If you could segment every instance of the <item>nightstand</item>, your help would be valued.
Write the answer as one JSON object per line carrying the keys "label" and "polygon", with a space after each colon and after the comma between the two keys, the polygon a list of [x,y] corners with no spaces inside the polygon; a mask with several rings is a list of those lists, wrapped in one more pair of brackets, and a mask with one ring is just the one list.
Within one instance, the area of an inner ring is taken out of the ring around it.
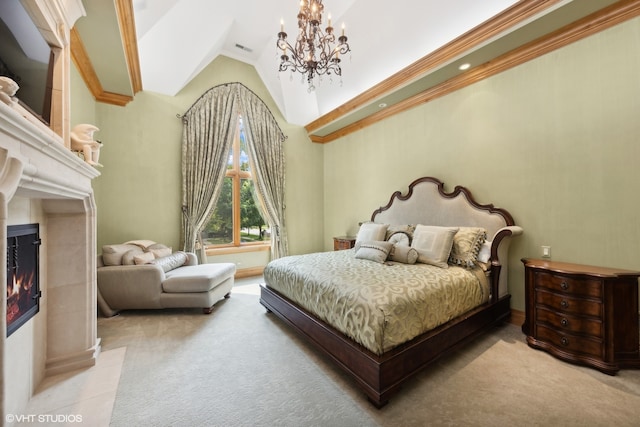
{"label": "nightstand", "polygon": [[638,279],[640,272],[610,268],[531,259],[522,259],[525,266],[525,292],[526,318],[522,328],[530,347],[546,351],[558,358],[568,362],[590,366],[613,376],[620,368],[640,368],[640,350],[638,300]]}
{"label": "nightstand", "polygon": [[340,237],[335,237],[333,238],[334,242],[334,249],[335,251],[340,250],[350,249],[354,247],[355,245],[356,237],[354,236],[338,236]]}

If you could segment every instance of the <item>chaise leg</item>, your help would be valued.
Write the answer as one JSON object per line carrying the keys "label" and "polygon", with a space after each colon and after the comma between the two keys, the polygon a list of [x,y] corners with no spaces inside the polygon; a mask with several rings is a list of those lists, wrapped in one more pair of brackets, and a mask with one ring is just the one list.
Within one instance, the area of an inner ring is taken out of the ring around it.
{"label": "chaise leg", "polygon": [[[214,306],[213,305],[210,307],[206,307],[202,309],[203,313],[206,314],[211,314]],[[228,292],[224,297],[225,299],[230,298],[230,296],[231,292]]]}

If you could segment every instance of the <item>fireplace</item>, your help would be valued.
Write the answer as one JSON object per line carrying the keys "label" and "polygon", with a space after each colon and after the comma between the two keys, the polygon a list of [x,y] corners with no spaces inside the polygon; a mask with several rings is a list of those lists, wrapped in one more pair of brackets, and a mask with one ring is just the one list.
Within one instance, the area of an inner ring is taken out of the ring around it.
{"label": "fireplace", "polygon": [[41,243],[38,224],[8,225],[7,230],[7,312],[6,316],[7,330],[7,337],[39,312],[41,294],[39,284],[39,248]]}

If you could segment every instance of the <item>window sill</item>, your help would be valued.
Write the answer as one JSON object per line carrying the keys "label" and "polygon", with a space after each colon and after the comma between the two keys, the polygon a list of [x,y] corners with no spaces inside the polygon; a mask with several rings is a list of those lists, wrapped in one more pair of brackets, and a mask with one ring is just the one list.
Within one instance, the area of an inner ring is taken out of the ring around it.
{"label": "window sill", "polygon": [[268,244],[260,244],[237,246],[222,247],[214,248],[210,248],[206,249],[206,255],[209,256],[224,255],[229,254],[244,253],[264,251],[268,251],[271,247],[270,243]]}

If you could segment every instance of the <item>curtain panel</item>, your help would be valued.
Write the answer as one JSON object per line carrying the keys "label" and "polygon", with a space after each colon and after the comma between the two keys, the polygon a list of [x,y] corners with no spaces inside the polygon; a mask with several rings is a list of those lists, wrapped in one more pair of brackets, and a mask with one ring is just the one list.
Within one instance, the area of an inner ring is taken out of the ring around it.
{"label": "curtain panel", "polygon": [[182,206],[183,216],[181,225],[184,250],[194,252],[198,240],[203,248],[200,234],[214,210],[221,191],[226,171],[229,150],[232,146],[238,114],[243,114],[249,154],[257,198],[271,230],[271,255],[273,259],[289,254],[286,234],[284,193],[285,169],[283,146],[284,136],[271,112],[260,98],[239,82],[215,86],[201,96],[183,116],[182,161]]}

